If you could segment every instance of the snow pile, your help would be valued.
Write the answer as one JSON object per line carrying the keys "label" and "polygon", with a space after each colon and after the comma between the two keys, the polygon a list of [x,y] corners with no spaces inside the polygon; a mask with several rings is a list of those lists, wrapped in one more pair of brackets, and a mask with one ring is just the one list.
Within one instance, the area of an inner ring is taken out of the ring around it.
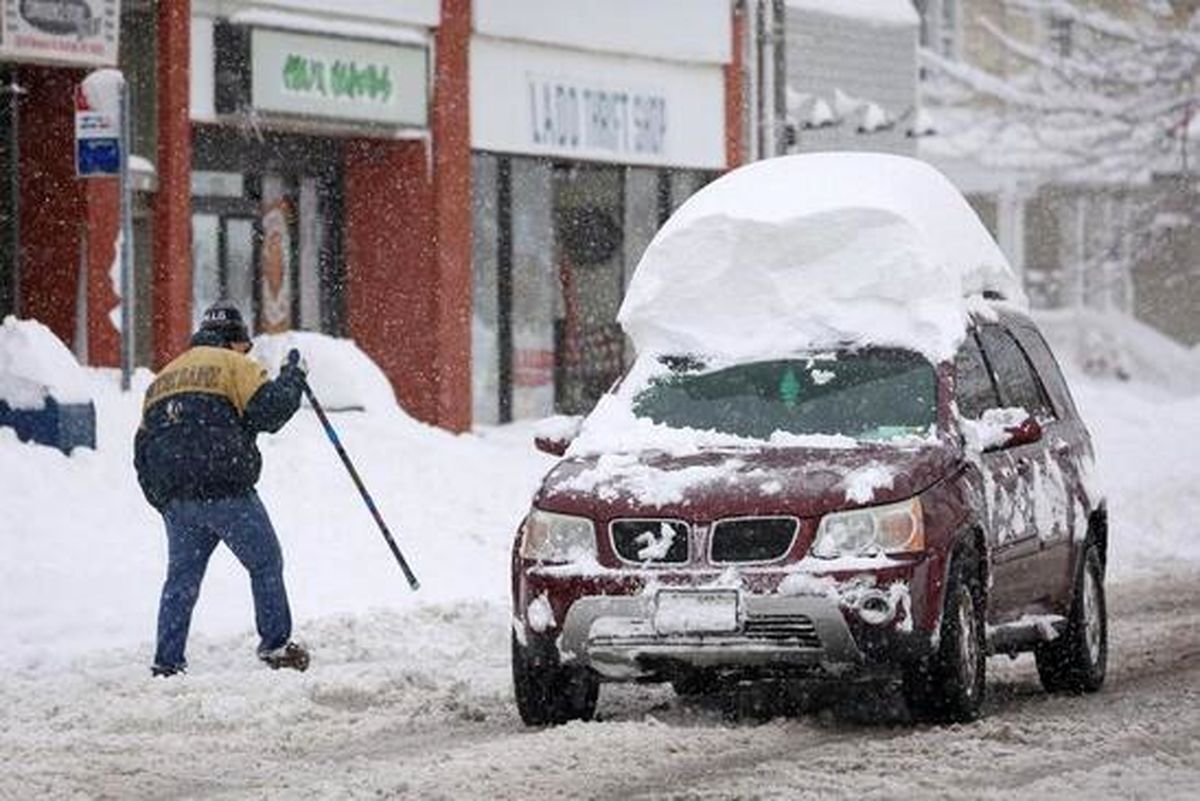
{"label": "snow pile", "polygon": [[637,267],[618,317],[640,353],[690,353],[739,357],[783,354],[849,343],[905,346],[937,361],[951,357],[962,336],[969,311],[986,308],[976,297],[988,290],[1022,307],[1025,298],[1007,261],[970,206],[942,174],[921,161],[883,154],[821,153],[767,159],[733,171],[697,193],[678,210],[655,237]]}
{"label": "snow pile", "polygon": [[1142,388],[1156,388],[1175,396],[1200,394],[1200,351],[1188,348],[1153,328],[1122,312],[1087,309],[1036,311],[1035,319],[1060,361],[1077,371],[1095,378],[1134,382]]}
{"label": "snow pile", "polygon": [[283,364],[289,351],[294,348],[299,350],[308,368],[308,382],[321,405],[328,410],[360,410],[385,411],[399,409],[391,384],[381,370],[350,339],[340,339],[313,332],[293,331],[288,333],[255,336],[251,356],[274,375]]}
{"label": "snow pile", "polygon": [[[277,434],[258,437],[264,467],[258,489],[280,539],[297,637],[312,646],[317,660],[329,657],[327,632],[340,617],[377,613],[449,616],[458,605],[486,599],[491,609],[506,603],[511,541],[541,477],[554,460],[534,450],[531,426],[525,425],[461,436],[415,422],[396,407],[384,408],[375,386],[379,370],[349,342],[302,334],[296,339],[318,381],[343,382],[357,390],[340,397],[333,386],[317,383],[320,401],[365,405],[365,411],[331,416],[339,437],[422,586],[412,593],[371,516],[315,415],[305,407]],[[156,610],[167,561],[162,519],[143,499],[133,471],[132,447],[144,392],[155,376],[146,370],[135,371],[132,392],[119,391],[119,370],[83,369],[83,379],[97,410],[97,450],[78,450],[69,458],[57,451],[20,442],[11,430],[0,428],[0,671],[56,671],[82,655],[121,648],[130,672],[144,678],[153,650]],[[246,573],[224,546],[214,553],[197,606],[190,647],[191,679],[201,679],[230,660],[253,672],[253,611]],[[394,635],[366,628],[347,647],[357,654],[392,650]],[[263,338],[252,353],[277,366],[286,352],[286,341],[271,345]],[[433,639],[404,646],[435,653],[440,646]],[[55,369],[57,380],[80,370],[73,364]]]}
{"label": "snow pile", "polygon": [[60,404],[87,403],[91,400],[91,390],[86,377],[70,351],[44,324],[33,320],[20,320],[8,315],[0,326],[0,400],[15,409],[37,410],[43,408],[47,396],[52,396]]}

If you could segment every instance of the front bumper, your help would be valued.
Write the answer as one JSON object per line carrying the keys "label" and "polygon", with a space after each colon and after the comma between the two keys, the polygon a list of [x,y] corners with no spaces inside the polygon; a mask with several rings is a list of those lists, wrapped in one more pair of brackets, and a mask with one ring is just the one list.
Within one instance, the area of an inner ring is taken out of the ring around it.
{"label": "front bumper", "polygon": [[859,666],[865,661],[837,605],[825,598],[742,595],[738,631],[717,633],[661,634],[653,623],[655,600],[650,594],[630,597],[583,597],[571,605],[564,622],[559,647],[562,660],[580,662],[611,679],[633,679],[684,668],[735,668],[818,669],[836,676]]}

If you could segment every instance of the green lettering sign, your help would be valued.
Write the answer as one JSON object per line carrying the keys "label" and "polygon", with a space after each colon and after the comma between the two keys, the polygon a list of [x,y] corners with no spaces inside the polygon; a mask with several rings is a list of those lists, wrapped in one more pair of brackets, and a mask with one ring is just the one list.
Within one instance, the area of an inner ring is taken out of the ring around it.
{"label": "green lettering sign", "polygon": [[357,101],[366,100],[378,103],[386,103],[391,100],[394,88],[389,67],[375,64],[360,65],[354,61],[336,60],[331,65],[319,58],[309,58],[297,53],[289,53],[284,61],[282,72],[283,87],[290,92]]}

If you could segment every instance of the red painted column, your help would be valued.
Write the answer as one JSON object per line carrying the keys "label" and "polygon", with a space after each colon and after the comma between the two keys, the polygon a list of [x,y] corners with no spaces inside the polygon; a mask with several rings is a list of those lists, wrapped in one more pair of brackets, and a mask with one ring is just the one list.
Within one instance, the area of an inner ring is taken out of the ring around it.
{"label": "red painted column", "polygon": [[63,342],[73,347],[75,332],[77,284],[81,262],[81,249],[86,226],[83,182],[76,178],[74,162],[74,92],[83,72],[77,70],[24,65],[20,70],[20,83],[29,92],[20,98],[19,163],[20,218],[22,257],[19,316],[38,320],[49,327]]}
{"label": "red painted column", "polygon": [[119,269],[115,274],[113,268],[118,262],[117,244],[120,225],[120,186],[118,178],[92,178],[85,181],[84,192],[86,215],[87,314],[88,364],[113,367],[120,365],[121,336],[113,321],[119,324],[120,299],[116,292],[115,280],[119,282]]}
{"label": "red painted column", "polygon": [[401,405],[410,414],[433,425],[439,423],[437,400],[437,333],[433,315],[435,292],[431,278],[435,272],[433,205],[425,142],[366,139],[346,142],[344,169],[346,287],[346,307],[350,336],[387,376]]}
{"label": "red painted column", "polygon": [[435,373],[437,425],[457,432],[471,428],[471,378],[472,224],[469,92],[469,51],[471,31],[471,0],[442,0],[440,24],[436,34],[436,63],[431,118],[431,134],[433,150],[434,238],[436,253],[433,322],[436,333]]}
{"label": "red painted column", "polygon": [[746,16],[743,2],[733,3],[731,33],[732,38],[731,63],[724,67],[725,87],[726,96],[725,103],[726,133],[725,137],[727,168],[731,169],[744,163],[746,158],[745,127],[744,123],[745,105],[745,88],[744,53],[746,29]]}
{"label": "red painted column", "polygon": [[159,368],[185,348],[190,335],[192,270],[190,235],[190,213],[191,129],[189,111],[190,0],[171,0],[158,3],[158,130],[156,163],[158,186],[154,202],[154,251],[152,308],[153,356],[154,368]]}

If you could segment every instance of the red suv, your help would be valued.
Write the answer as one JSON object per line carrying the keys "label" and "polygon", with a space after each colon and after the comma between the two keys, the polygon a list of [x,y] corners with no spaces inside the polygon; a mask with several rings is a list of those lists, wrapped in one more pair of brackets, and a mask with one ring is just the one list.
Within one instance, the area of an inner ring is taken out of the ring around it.
{"label": "red suv", "polygon": [[[978,717],[984,696],[986,655],[1033,650],[1042,684],[1050,691],[1095,692],[1104,681],[1107,643],[1104,583],[1107,536],[1105,504],[1087,482],[1093,459],[1091,440],[1046,342],[1030,318],[1001,308],[974,317],[954,361],[934,364],[913,350],[860,347],[711,367],[696,357],[658,359],[665,367],[630,396],[638,425],[723,432],[751,444],[699,448],[687,454],[657,450],[567,456],[547,474],[515,539],[512,557],[513,671],[518,711],[528,725],[592,718],[601,681],[670,681],[681,694],[734,682],[771,680],[841,683],[898,679],[914,717],[963,721]],[[570,443],[565,439],[539,439],[539,448],[562,455]]]}

